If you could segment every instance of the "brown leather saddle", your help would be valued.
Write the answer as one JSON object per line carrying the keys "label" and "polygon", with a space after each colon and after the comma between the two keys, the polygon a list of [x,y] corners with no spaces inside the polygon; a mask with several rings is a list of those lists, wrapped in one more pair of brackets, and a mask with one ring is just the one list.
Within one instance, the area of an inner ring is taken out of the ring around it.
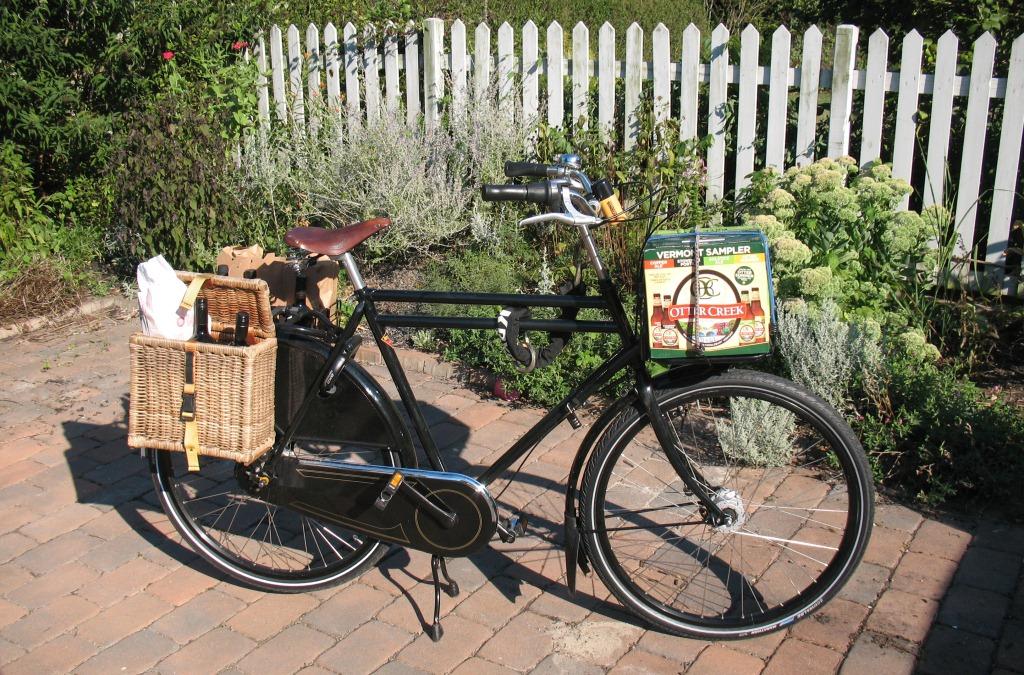
{"label": "brown leather saddle", "polygon": [[304,250],[314,254],[332,257],[339,256],[346,253],[377,232],[388,228],[391,224],[391,219],[384,217],[378,217],[350,225],[334,230],[330,230],[319,227],[301,227],[293,228],[285,234],[285,241],[288,246]]}

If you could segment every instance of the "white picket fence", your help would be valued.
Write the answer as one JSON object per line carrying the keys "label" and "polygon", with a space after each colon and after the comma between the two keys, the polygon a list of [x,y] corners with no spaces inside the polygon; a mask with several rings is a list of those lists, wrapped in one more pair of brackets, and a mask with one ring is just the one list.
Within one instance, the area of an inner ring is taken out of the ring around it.
{"label": "white picket fence", "polygon": [[[857,69],[858,28],[847,24],[837,27],[831,68],[824,68],[821,31],[813,26],[804,33],[799,58],[791,51],[791,33],[783,26],[772,32],[770,62],[759,64],[761,35],[752,25],[741,31],[739,65],[730,62],[728,29],[720,24],[710,35],[710,62],[700,63],[701,33],[692,23],[673,47],[669,30],[661,23],[651,32],[651,60],[645,60],[644,32],[635,22],[626,31],[624,61],[617,58],[615,28],[606,22],[598,31],[596,60],[588,26],[577,22],[567,51],[562,26],[552,22],[541,54],[538,27],[530,20],[522,29],[518,54],[515,31],[507,22],[498,27],[496,56],[487,24],[478,25],[473,34],[473,54],[467,52],[467,28],[460,19],[452,23],[446,40],[444,21],[432,17],[403,31],[364,29],[361,35],[351,23],[344,25],[340,41],[335,25],[308,26],[303,39],[294,24],[286,30],[287,61],[284,54],[281,28],[275,25],[253,48],[262,75],[258,90],[261,121],[269,125],[271,92],[279,122],[306,125],[306,100],[325,96],[329,108],[371,118],[403,110],[410,124],[437,124],[448,87],[453,111],[470,95],[483,95],[496,76],[499,110],[520,108],[526,121],[545,119],[552,127],[566,125],[565,86],[571,86],[571,120],[589,124],[591,79],[597,78],[597,124],[608,131],[621,124],[625,150],[635,144],[637,112],[644,80],[651,80],[655,115],[662,120],[676,112],[683,139],[707,133],[714,137],[706,158],[709,199],[721,199],[730,188],[743,188],[755,166],[755,138],[765,136],[763,165],[783,169],[787,147],[799,166],[814,161],[820,92],[830,91],[827,156],[857,155],[861,165],[879,159],[892,163],[894,175],[912,181],[920,110],[930,115],[923,178],[915,183],[924,205],[953,202],[960,257],[972,256],[980,195],[993,190],[986,249],[977,253],[1000,278],[1005,293],[1024,294],[1019,280],[1003,273],[1014,206],[1021,190],[1018,178],[1024,120],[1024,34],[1012,43],[1007,77],[993,77],[997,41],[987,32],[974,42],[969,75],[958,75],[959,39],[950,31],[938,39],[934,73],[922,73],[923,37],[914,30],[904,37],[897,71],[888,70],[889,35],[877,29],[867,41],[866,68]],[[1005,99],[993,182],[983,186],[983,163],[994,161],[984,153],[991,99]],[[897,93],[892,157],[881,157],[886,93]],[[856,90],[863,91],[861,147],[849,148]],[[961,138],[950,137],[955,97],[967,97],[965,131]],[[951,142],[963,143],[957,185],[945,185]],[[616,120],[616,80],[624,80],[624,117]],[[798,113],[795,137],[787,139],[787,116],[792,105]],[[727,134],[727,102],[736,101],[735,131]],[[759,120],[757,101],[767,87],[767,118]],[[735,152],[735,176],[726,176],[726,152]],[[678,82],[678,105],[672,106],[672,82]],[[542,74],[547,84],[543,101],[540,92]],[[697,105],[706,94],[706,107]]]}

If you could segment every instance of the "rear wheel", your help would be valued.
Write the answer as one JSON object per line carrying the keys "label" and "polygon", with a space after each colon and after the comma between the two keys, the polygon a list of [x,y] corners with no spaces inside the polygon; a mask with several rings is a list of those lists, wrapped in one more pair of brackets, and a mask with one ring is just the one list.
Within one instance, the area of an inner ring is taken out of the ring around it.
{"label": "rear wheel", "polygon": [[[297,592],[326,587],[354,578],[376,563],[388,549],[388,545],[365,536],[264,501],[247,488],[250,478],[245,467],[234,462],[202,456],[200,472],[188,472],[184,453],[149,450],[152,476],[161,505],[181,536],[206,560],[218,569],[247,584],[268,591]],[[340,446],[318,443],[294,447],[290,451],[300,455],[313,455],[357,463],[398,466],[396,455],[386,448]]]}
{"label": "rear wheel", "polygon": [[861,560],[870,532],[873,510],[873,488],[864,452],[847,424],[825,402],[791,382],[761,372],[733,371],[684,388],[659,392],[659,404],[672,423],[686,457],[707,482],[718,507],[732,518],[729,523],[714,525],[695,496],[686,489],[656,439],[646,415],[629,408],[605,431],[586,469],[581,497],[585,545],[595,568],[609,589],[629,608],[652,623],[672,633],[710,638],[737,638],[781,628],[809,614],[837,592]]}

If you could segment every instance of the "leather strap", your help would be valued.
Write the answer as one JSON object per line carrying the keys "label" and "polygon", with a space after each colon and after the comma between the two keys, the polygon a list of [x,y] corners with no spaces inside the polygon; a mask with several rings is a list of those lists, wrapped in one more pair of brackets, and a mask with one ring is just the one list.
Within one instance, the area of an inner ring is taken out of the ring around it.
{"label": "leather strap", "polygon": [[198,450],[199,446],[198,429],[196,418],[194,373],[195,351],[186,346],[185,356],[184,381],[182,393],[182,402],[180,416],[185,423],[183,443],[188,464],[188,471],[199,471],[199,457]]}
{"label": "leather strap", "polygon": [[191,309],[205,281],[214,275],[209,274],[197,274],[192,279],[179,305],[180,309],[184,311]]}

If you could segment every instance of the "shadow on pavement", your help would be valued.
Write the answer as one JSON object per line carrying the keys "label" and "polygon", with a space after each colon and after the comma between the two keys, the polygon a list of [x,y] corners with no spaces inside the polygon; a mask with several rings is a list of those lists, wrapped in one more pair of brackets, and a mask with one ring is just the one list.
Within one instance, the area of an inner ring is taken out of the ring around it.
{"label": "shadow on pavement", "polygon": [[[78,502],[112,508],[149,544],[183,565],[235,585],[240,583],[216,570],[183,543],[159,505],[150,475],[149,462],[126,443],[126,421],[108,426],[75,421],[63,422],[63,432],[70,446],[64,453]],[[583,577],[575,595],[570,595],[563,583],[562,523],[530,510],[527,503],[531,535],[516,544],[504,544],[495,539],[495,548],[480,552],[467,559],[493,584],[511,602],[522,594],[522,584],[528,584],[617,620],[637,622],[615,605],[586,593],[582,588],[586,581]],[[435,428],[444,424],[445,434],[442,456],[447,470],[477,475],[483,467],[467,459],[469,428],[439,408],[423,404],[422,409]],[[432,613],[432,607],[421,608],[407,588],[410,582],[432,587],[430,575],[419,576],[411,571],[409,551],[396,547],[379,564],[381,573],[401,591],[423,625]],[[544,495],[559,505],[564,498],[564,486],[561,481],[531,473],[529,465],[515,476],[509,499],[498,503],[504,511],[515,510],[513,502],[525,497],[529,502]],[[128,397],[124,396],[121,401],[127,418]],[[417,447],[422,467],[425,458],[421,448]],[[550,574],[542,574],[530,568],[538,566]],[[496,485],[499,492],[506,483],[501,479]]]}

